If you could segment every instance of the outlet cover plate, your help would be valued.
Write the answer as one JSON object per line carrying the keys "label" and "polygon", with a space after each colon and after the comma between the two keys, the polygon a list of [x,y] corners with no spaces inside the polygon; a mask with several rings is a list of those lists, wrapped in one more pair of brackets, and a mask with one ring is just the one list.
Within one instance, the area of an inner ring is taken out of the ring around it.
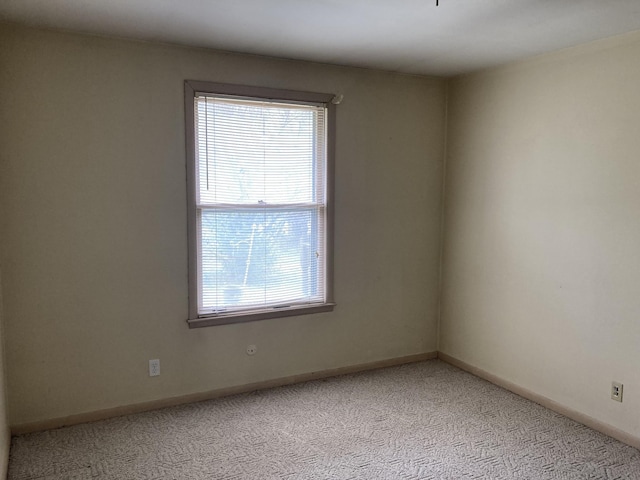
{"label": "outlet cover plate", "polygon": [[153,360],[149,360],[149,376],[151,377],[160,375],[160,360],[158,359],[151,359]]}
{"label": "outlet cover plate", "polygon": [[623,385],[622,383],[613,381],[612,383],[611,390],[611,398],[616,401],[621,402],[622,402],[623,396]]}

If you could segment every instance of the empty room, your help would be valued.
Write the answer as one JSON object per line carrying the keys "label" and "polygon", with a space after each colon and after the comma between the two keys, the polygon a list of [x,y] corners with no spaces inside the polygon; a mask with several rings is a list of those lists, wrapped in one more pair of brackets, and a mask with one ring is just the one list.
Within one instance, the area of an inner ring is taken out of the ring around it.
{"label": "empty room", "polygon": [[180,2],[141,0],[4,0],[0,2],[0,477],[12,480],[225,479],[640,479],[640,3],[636,0],[398,0],[184,0]]}

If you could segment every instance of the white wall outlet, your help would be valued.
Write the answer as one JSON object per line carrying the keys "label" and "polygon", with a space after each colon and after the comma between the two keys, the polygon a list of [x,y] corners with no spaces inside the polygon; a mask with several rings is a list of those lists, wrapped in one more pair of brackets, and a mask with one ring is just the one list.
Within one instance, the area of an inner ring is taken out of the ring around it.
{"label": "white wall outlet", "polygon": [[158,359],[151,359],[153,360],[149,360],[149,376],[159,376],[160,374],[160,360]]}
{"label": "white wall outlet", "polygon": [[249,355],[251,356],[256,354],[257,352],[257,346],[255,345],[248,345],[246,351],[247,355]]}
{"label": "white wall outlet", "polygon": [[611,390],[611,398],[616,401],[621,402],[622,402],[623,396],[623,384],[618,382],[613,381],[612,383]]}

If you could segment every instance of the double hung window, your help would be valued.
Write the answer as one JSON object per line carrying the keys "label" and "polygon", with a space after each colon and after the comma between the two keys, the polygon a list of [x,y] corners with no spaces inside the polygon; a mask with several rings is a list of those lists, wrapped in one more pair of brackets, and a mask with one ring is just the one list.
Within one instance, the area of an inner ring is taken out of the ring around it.
{"label": "double hung window", "polygon": [[333,107],[330,95],[188,81],[185,85],[187,129],[189,205],[190,308],[189,320],[190,326],[204,326],[330,310],[333,308],[331,287],[332,257],[332,201]]}

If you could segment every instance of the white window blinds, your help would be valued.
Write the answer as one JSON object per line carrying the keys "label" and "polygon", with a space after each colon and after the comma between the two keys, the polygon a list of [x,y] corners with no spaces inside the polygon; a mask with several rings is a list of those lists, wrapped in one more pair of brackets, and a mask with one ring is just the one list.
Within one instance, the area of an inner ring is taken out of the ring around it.
{"label": "white window blinds", "polygon": [[325,303],[326,296],[326,111],[324,106],[196,94],[194,101],[196,156],[196,207],[198,290],[198,314],[203,316],[248,311],[256,311]]}

